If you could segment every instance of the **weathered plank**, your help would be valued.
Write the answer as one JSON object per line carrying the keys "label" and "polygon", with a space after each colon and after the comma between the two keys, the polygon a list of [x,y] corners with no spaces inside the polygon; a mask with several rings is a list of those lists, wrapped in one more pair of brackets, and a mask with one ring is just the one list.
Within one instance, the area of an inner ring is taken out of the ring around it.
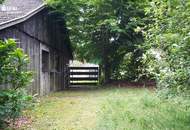
{"label": "weathered plank", "polygon": [[85,82],[87,83],[83,82],[84,83],[77,82],[79,83],[70,83],[70,85],[76,85],[80,86],[81,84],[81,86],[86,85],[97,85],[99,83],[97,82]]}
{"label": "weathered plank", "polygon": [[96,72],[70,72],[70,75],[98,75],[100,73]]}
{"label": "weathered plank", "polygon": [[99,67],[69,67],[71,71],[72,70],[97,70],[98,72]]}
{"label": "weathered plank", "polygon": [[70,77],[70,81],[95,81],[93,80],[97,81],[98,79],[98,77]]}

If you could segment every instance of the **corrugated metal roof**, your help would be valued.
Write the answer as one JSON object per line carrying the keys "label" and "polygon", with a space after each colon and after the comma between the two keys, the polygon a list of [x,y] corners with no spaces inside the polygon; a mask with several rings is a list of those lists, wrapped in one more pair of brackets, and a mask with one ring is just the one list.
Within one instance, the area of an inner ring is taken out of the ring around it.
{"label": "corrugated metal roof", "polygon": [[36,9],[43,5],[43,1],[41,0],[5,0],[0,6],[0,27],[3,24],[7,23],[5,22],[10,22],[12,20],[20,18],[25,16],[29,14],[30,12],[31,14],[33,10],[36,11]]}

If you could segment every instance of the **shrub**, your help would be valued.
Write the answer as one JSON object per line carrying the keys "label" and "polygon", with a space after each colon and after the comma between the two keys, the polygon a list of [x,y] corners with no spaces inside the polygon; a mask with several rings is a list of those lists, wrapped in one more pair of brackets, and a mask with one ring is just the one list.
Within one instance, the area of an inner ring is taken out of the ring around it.
{"label": "shrub", "polygon": [[30,96],[23,91],[7,90],[5,90],[0,92],[0,128],[6,125],[5,123],[9,123],[7,122],[11,121],[15,122],[14,121],[17,117],[21,116],[21,112],[29,106],[30,106],[30,101],[32,100],[32,96]]}
{"label": "shrub", "polygon": [[26,69],[29,62],[29,60],[28,56],[24,54],[24,52],[20,49],[16,47],[16,43],[14,40],[10,39],[5,41],[0,41],[0,84],[1,86],[7,84],[11,87],[10,88],[5,90],[0,90],[0,128],[1,126],[2,128],[6,121],[15,120],[15,118],[19,117],[24,109],[25,109],[27,105],[29,100],[31,100],[31,96],[30,96],[24,92],[24,87],[28,85],[32,78],[32,73]]}
{"label": "shrub", "polygon": [[149,74],[154,76],[157,81],[158,88],[163,92],[161,93],[168,97],[181,94],[190,94],[190,54],[190,31],[189,33],[190,27],[190,19],[188,19],[190,16],[190,2],[188,1],[184,2],[179,0],[167,1],[157,0],[153,0],[155,1],[150,2],[150,7],[146,9],[146,11],[152,21],[152,23],[148,26],[148,30],[146,34],[146,42],[145,47],[147,50],[144,56],[144,60],[147,66],[147,71]]}

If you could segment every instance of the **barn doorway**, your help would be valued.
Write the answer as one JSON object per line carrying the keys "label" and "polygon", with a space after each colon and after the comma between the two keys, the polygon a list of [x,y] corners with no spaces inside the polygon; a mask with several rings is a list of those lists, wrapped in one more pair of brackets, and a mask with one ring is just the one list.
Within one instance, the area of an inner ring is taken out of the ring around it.
{"label": "barn doorway", "polygon": [[40,76],[41,80],[41,91],[43,95],[44,93],[44,95],[49,93],[50,91],[50,54],[48,50],[43,50],[42,48],[41,53],[41,78]]}

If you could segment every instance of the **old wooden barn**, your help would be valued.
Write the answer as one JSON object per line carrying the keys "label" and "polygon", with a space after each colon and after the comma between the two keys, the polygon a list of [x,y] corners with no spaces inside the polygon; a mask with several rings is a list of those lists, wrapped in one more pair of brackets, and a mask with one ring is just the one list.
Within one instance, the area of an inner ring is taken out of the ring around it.
{"label": "old wooden barn", "polygon": [[72,49],[71,49],[69,37],[65,22],[60,16],[58,13],[53,13],[51,9],[47,7],[41,0],[6,0],[0,7],[0,39],[4,40],[5,39],[12,38],[16,40],[19,47],[23,49],[25,53],[29,55],[31,64],[27,67],[34,72],[34,80],[29,88],[29,91],[34,94],[45,95],[52,91],[56,91],[61,90],[67,87],[66,72],[67,65],[72,57]]}

